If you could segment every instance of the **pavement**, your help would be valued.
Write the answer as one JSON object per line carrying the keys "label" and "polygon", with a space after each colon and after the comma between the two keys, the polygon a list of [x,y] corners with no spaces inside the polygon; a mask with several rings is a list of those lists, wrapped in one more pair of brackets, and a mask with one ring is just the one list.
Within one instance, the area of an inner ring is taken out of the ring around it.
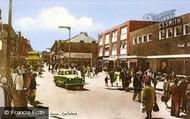
{"label": "pavement", "polygon": [[[63,88],[55,86],[53,79],[53,75],[47,71],[47,67],[45,67],[45,71],[43,74],[43,78],[37,78],[37,82],[38,86],[37,89],[37,95],[36,100],[37,100],[43,103],[42,106],[48,106],[50,114],[50,119],[57,119],[55,118],[64,119],[144,119],[147,114],[140,112],[140,103],[132,100],[133,94],[133,89],[129,92],[124,91],[117,87],[106,87],[104,81],[105,76],[108,75],[106,72],[100,72],[97,76],[90,78],[86,78],[86,85],[84,86],[85,90],[67,90]],[[156,90],[157,98],[157,102],[159,106],[160,110],[159,112],[153,112],[153,118],[156,119],[178,119],[170,116],[170,109],[167,109],[164,103],[160,101],[163,91],[159,90]],[[156,86],[161,90],[163,83],[161,82]],[[170,107],[170,102],[168,102],[168,103]],[[181,115],[185,115],[182,112]]]}

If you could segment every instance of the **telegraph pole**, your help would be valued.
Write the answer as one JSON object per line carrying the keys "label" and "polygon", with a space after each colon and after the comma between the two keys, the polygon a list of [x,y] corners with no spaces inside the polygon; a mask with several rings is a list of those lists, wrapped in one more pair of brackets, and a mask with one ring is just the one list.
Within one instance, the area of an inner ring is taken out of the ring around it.
{"label": "telegraph pole", "polygon": [[12,25],[12,0],[9,0],[9,12],[8,23],[11,27]]}
{"label": "telegraph pole", "polygon": [[6,30],[8,30],[7,45],[7,51],[6,55],[7,53],[6,58],[7,58],[6,67],[6,76],[8,80],[10,76],[10,75],[9,71],[10,73],[10,55],[11,49],[10,44],[11,36],[12,22],[12,0],[9,0],[9,10],[8,25],[8,29]]}

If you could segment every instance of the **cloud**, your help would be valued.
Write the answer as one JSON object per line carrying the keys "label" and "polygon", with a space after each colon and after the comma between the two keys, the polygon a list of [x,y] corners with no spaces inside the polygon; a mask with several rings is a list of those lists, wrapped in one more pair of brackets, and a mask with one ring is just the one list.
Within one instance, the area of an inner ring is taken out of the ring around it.
{"label": "cloud", "polygon": [[51,7],[40,10],[40,11],[36,16],[32,17],[24,17],[17,20],[16,21],[15,23],[17,28],[23,30],[57,30],[58,28],[58,26],[70,26],[75,29],[78,30],[96,30],[102,28],[102,25],[99,23],[95,23],[93,19],[90,17],[85,16],[77,17],[76,17],[68,11],[69,10],[63,7],[55,6],[56,7]]}

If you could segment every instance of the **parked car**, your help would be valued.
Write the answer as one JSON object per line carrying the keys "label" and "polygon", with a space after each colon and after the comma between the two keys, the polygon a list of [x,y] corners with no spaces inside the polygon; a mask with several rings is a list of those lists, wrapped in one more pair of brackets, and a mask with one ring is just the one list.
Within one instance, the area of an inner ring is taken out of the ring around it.
{"label": "parked car", "polygon": [[57,86],[62,86],[66,88],[66,89],[74,87],[80,87],[78,88],[82,89],[85,83],[85,81],[81,75],[79,75],[78,71],[75,69],[63,69],[59,71],[57,75],[54,76],[54,81]]}

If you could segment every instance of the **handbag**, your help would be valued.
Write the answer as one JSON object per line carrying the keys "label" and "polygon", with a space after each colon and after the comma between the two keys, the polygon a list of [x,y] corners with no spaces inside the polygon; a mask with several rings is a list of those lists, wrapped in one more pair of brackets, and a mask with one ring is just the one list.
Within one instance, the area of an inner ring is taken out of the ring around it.
{"label": "handbag", "polygon": [[142,102],[140,106],[140,111],[143,113],[145,113],[146,109],[144,104]]}
{"label": "handbag", "polygon": [[166,102],[166,96],[164,95],[161,96],[161,101]]}
{"label": "handbag", "polygon": [[153,107],[153,111],[156,112],[160,111],[159,110],[158,104],[156,102]]}
{"label": "handbag", "polygon": [[170,99],[166,96],[165,92],[161,97],[161,101],[166,102]]}

